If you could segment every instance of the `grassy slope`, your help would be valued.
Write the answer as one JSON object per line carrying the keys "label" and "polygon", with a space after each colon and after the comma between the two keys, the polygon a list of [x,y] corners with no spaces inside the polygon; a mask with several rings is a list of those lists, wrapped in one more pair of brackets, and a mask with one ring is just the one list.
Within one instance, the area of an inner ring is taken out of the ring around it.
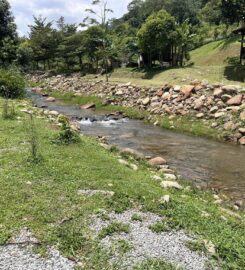
{"label": "grassy slope", "polygon": [[[45,121],[37,118],[36,123],[39,146],[43,159],[40,163],[34,164],[27,161],[29,154],[28,133],[26,129],[28,122],[24,114],[20,114],[20,120],[4,120],[0,118],[0,208],[0,244],[4,244],[13,232],[25,226],[31,229],[43,244],[39,251],[48,244],[56,244],[65,255],[84,262],[84,269],[107,269],[107,255],[97,246],[97,240],[93,240],[87,228],[91,215],[101,213],[101,208],[110,211],[122,211],[128,208],[142,206],[143,210],[152,211],[168,218],[164,227],[182,229],[194,233],[201,239],[209,239],[215,244],[217,252],[215,257],[223,259],[225,263],[221,269],[244,269],[244,246],[244,224],[234,217],[230,217],[223,213],[208,194],[197,191],[185,190],[181,191],[163,190],[158,183],[151,179],[152,174],[147,166],[142,162],[133,161],[141,168],[136,172],[118,163],[116,153],[110,153],[99,146],[97,142],[92,139],[84,137],[79,145],[59,146],[52,144],[51,140],[58,131]],[[79,189],[98,189],[111,190],[116,193],[111,199],[98,196],[87,198],[77,194]],[[170,194],[172,202],[163,207],[157,200],[165,194]],[[201,211],[207,212],[210,216],[205,218]],[[226,216],[226,222],[221,216]],[[145,266],[138,269],[146,269]]]}
{"label": "grassy slope", "polygon": [[[212,83],[217,82],[221,82],[225,84],[241,84],[245,86],[245,67],[229,65],[227,62],[227,57],[234,58],[239,56],[240,50],[240,45],[236,38],[232,38],[227,40],[215,41],[190,52],[191,58],[190,62],[195,64],[192,66],[181,68],[173,68],[163,71],[159,70],[153,71],[143,71],[139,72],[137,69],[123,68],[115,70],[110,79],[113,82],[125,83],[130,82],[140,85],[153,86],[160,86],[164,83],[167,82],[175,84],[185,84],[195,79],[201,80],[206,79]],[[86,78],[92,78],[90,75]]]}

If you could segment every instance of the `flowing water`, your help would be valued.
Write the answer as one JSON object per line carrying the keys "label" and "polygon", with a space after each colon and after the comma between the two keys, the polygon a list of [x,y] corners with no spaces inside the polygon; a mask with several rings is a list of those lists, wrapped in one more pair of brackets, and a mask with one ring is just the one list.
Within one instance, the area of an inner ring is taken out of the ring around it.
{"label": "flowing water", "polygon": [[33,100],[36,105],[40,107],[45,106],[50,110],[55,110],[65,115],[79,119],[82,133],[91,136],[107,136],[109,143],[115,145],[120,148],[130,148],[149,156],[162,156],[167,160],[170,167],[175,169],[183,178],[191,181],[196,184],[209,187],[215,188],[228,194],[234,199],[245,199],[245,148],[241,146],[213,141],[207,139],[179,133],[157,127],[139,120],[131,120],[123,118],[116,119],[116,117],[108,116],[102,112],[96,112],[88,110],[82,110],[77,106],[65,104],[59,101],[53,103],[45,102],[46,98],[36,94],[31,94]]}

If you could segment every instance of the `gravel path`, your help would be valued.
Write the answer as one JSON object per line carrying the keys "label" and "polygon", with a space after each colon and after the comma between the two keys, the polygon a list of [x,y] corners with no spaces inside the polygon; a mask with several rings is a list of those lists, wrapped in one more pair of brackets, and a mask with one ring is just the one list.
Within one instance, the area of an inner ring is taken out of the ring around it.
{"label": "gravel path", "polygon": [[[130,251],[126,253],[122,263],[122,269],[131,269],[135,265],[142,262],[147,259],[161,259],[173,263],[177,266],[183,267],[184,269],[195,270],[205,270],[205,264],[208,259],[204,256],[190,250],[186,247],[185,242],[193,239],[181,231],[165,232],[157,234],[153,232],[148,227],[162,220],[160,217],[151,213],[144,213],[130,210],[121,214],[117,214],[113,213],[109,214],[110,220],[103,221],[97,217],[91,227],[91,228],[98,233],[112,222],[119,222],[130,225],[130,231],[128,234],[124,233],[107,236],[101,240],[101,244],[106,248],[111,250],[112,244],[119,240],[124,240],[130,243],[133,247]],[[142,221],[132,221],[132,216],[135,215],[142,217]],[[117,262],[113,258],[112,263]]]}
{"label": "gravel path", "polygon": [[9,243],[4,246],[0,246],[0,270],[74,270],[75,263],[61,256],[57,250],[53,248],[49,248],[49,254],[48,258],[43,258],[33,252],[32,250],[35,245],[38,244],[38,240],[34,237],[31,234],[27,229],[23,229],[15,238],[11,239]]}

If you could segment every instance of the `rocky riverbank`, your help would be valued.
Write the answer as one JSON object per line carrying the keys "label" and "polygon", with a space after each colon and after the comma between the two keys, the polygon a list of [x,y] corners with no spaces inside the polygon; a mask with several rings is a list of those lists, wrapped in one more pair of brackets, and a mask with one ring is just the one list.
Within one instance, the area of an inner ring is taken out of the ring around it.
{"label": "rocky riverbank", "polygon": [[[44,75],[34,76],[28,76],[28,79],[40,85],[32,90],[37,91],[51,90],[65,92],[72,92],[75,96],[91,95],[101,97],[106,105],[118,105],[128,107],[137,108],[143,111],[147,111],[150,115],[148,120],[154,119],[154,116],[165,117],[174,120],[174,116],[189,116],[202,122],[210,127],[219,131],[221,139],[222,138],[245,146],[245,89],[238,85],[223,85],[220,83],[211,84],[207,81],[201,81],[195,80],[184,86],[172,85],[165,83],[159,88],[135,86],[130,83],[124,84],[117,84],[107,83],[100,81],[85,81],[79,75],[75,74],[68,77],[61,75],[50,77]],[[156,120],[155,125],[159,124]]]}

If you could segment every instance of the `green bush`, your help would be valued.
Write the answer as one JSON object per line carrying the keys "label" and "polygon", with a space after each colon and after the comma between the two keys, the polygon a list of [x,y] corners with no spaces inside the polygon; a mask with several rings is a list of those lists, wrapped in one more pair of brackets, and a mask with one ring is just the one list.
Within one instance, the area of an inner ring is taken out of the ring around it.
{"label": "green bush", "polygon": [[63,145],[75,144],[80,142],[81,140],[78,132],[72,130],[69,124],[69,120],[65,117],[61,117],[59,120],[59,123],[62,124],[60,133],[56,137],[56,138],[52,140],[53,143]]}
{"label": "green bush", "polygon": [[7,98],[19,98],[24,96],[25,94],[25,83],[24,79],[21,75],[20,73],[13,69],[6,70],[2,69],[0,69],[0,96]]}

